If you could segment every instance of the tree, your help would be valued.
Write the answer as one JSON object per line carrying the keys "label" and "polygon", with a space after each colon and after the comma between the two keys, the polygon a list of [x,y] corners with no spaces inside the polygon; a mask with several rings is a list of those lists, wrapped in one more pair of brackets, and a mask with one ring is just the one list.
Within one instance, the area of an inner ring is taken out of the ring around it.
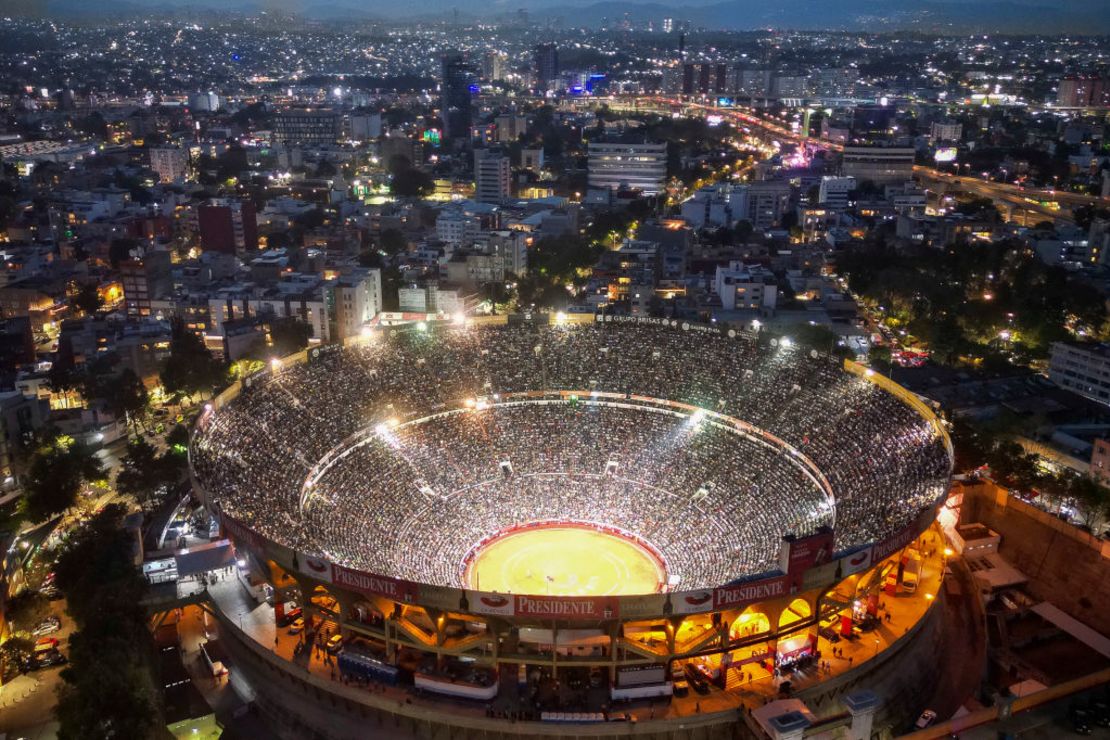
{"label": "tree", "polygon": [[80,285],[77,292],[72,299],[72,304],[86,314],[90,315],[96,313],[102,307],[104,303],[99,293],[98,286],[94,283],[85,283]]}
{"label": "tree", "polygon": [[69,638],[70,664],[60,673],[64,683],[58,690],[59,737],[68,740],[91,738],[134,738],[142,740],[161,736],[165,732],[158,691],[154,679],[154,647],[142,601],[147,585],[133,563],[133,536],[123,528],[124,508],[113,503],[76,531],[64,547],[55,567],[57,585],[67,597],[67,608],[79,630]]}
{"label": "tree", "polygon": [[121,372],[104,385],[104,389],[101,396],[112,415],[117,418],[125,418],[129,425],[141,422],[149,406],[149,395],[142,381],[131,368],[124,368]]}
{"label": "tree", "polygon": [[429,196],[435,188],[433,179],[428,174],[416,169],[410,168],[396,173],[393,177],[391,185],[391,191],[395,196],[416,198]]}
{"label": "tree", "polygon": [[130,238],[117,238],[112,240],[109,247],[109,260],[113,269],[118,269],[121,262],[132,258],[132,251],[138,248],[138,242]]}
{"label": "tree", "polygon": [[389,256],[393,256],[408,249],[408,242],[404,235],[400,230],[393,228],[388,228],[381,232],[379,239],[379,247]]}
{"label": "tree", "polygon": [[155,447],[141,437],[129,439],[126,453],[122,459],[116,478],[116,489],[121,493],[133,496],[147,508],[151,505],[154,493],[161,487],[175,483],[180,478],[181,466],[173,449],[159,456]]}
{"label": "tree", "polygon": [[25,495],[20,502],[20,513],[32,522],[37,522],[62,513],[75,504],[84,483],[103,479],[104,471],[99,461],[88,447],[65,435],[57,435],[46,438],[33,453],[24,480]]}
{"label": "tree", "polygon": [[163,386],[169,395],[190,397],[197,394],[212,393],[216,387],[222,385],[227,376],[222,364],[213,357],[201,338],[190,332],[181,320],[175,320],[172,327],[170,354],[163,366],[160,376]]}

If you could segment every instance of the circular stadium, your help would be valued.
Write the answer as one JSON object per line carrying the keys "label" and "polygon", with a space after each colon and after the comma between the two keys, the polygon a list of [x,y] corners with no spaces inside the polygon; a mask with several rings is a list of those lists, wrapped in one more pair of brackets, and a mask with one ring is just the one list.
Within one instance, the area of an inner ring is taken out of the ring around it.
{"label": "circular stadium", "polygon": [[755,333],[673,321],[600,318],[583,324],[539,316],[378,329],[345,346],[318,347],[245,380],[237,397],[223,398],[201,418],[190,449],[193,472],[207,504],[228,526],[293,554],[294,565],[329,569],[324,581],[356,583],[354,573],[389,581],[389,592],[420,601],[420,587],[553,597],[619,597],[702,592],[784,571],[782,542],[823,536],[810,568],[904,532],[944,495],[952,457],[940,425],[907,399],[888,392],[868,370]]}

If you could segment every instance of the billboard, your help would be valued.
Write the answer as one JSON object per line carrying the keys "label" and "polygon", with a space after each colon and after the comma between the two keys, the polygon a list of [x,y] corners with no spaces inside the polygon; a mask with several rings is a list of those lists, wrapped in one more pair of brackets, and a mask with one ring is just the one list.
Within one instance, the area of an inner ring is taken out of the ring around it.
{"label": "billboard", "polygon": [[947,163],[955,161],[957,157],[958,149],[955,147],[938,147],[934,154],[935,163]]}
{"label": "billboard", "polygon": [[739,583],[714,589],[713,594],[714,609],[738,609],[757,602],[786,596],[793,592],[789,585],[789,576],[781,575],[770,578],[756,581]]}
{"label": "billboard", "polygon": [[414,602],[420,593],[417,584],[389,577],[373,575],[338,565],[332,564],[332,583],[345,588],[368,595],[386,597],[397,601]]}

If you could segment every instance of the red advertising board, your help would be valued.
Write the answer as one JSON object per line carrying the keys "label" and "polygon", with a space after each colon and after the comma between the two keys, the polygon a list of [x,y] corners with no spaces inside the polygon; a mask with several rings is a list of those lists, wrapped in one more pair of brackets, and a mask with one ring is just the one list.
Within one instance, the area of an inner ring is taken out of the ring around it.
{"label": "red advertising board", "polygon": [[801,589],[804,576],[809,569],[825,564],[831,559],[834,546],[834,533],[830,531],[823,531],[806,537],[797,539],[789,543],[788,552],[785,565],[785,571],[789,576],[791,587],[795,590]]}
{"label": "red advertising board", "polygon": [[239,544],[243,544],[261,554],[265,555],[266,551],[266,540],[252,530],[246,527],[233,518],[225,514],[221,514],[220,519],[226,535]]}
{"label": "red advertising board", "polygon": [[419,594],[419,588],[417,584],[384,576],[372,575],[332,563],[332,582],[336,585],[365,594],[385,597],[399,601],[410,602],[415,601]]}
{"label": "red advertising board", "polygon": [[789,587],[788,576],[782,575],[767,579],[721,587],[714,589],[714,608],[740,608],[749,604],[785,596],[792,592]]}

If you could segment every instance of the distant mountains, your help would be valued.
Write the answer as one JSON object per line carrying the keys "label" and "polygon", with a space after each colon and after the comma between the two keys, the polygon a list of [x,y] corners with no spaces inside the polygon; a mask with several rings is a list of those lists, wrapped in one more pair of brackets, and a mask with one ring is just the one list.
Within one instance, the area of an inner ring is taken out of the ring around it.
{"label": "distant mountains", "polygon": [[461,20],[510,18],[522,7],[534,21],[561,18],[565,26],[599,26],[603,19],[616,20],[627,16],[635,22],[658,21],[665,17],[688,21],[695,27],[735,30],[780,29],[866,31],[912,30],[952,34],[977,33],[1061,33],[1110,34],[1110,5],[1107,0],[962,0],[729,0],[704,4],[620,1],[603,3],[590,0],[434,0],[415,3],[381,3],[356,0],[107,0],[95,4],[84,0],[44,0],[46,12],[53,17],[88,20],[105,17],[188,14],[195,19],[198,13],[255,13],[267,10],[293,12],[317,21],[443,19],[457,9]]}

